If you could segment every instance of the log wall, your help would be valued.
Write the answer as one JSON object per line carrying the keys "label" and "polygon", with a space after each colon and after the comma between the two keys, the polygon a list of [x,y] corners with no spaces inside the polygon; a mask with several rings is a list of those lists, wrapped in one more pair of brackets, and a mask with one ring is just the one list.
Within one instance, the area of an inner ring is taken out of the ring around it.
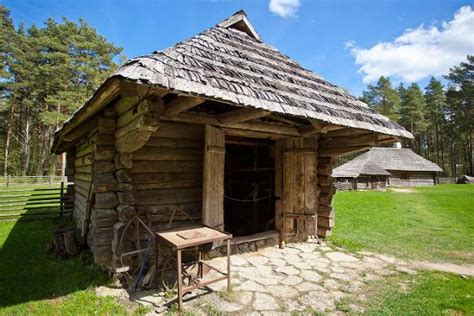
{"label": "log wall", "polygon": [[135,194],[135,206],[139,213],[147,214],[147,218],[155,229],[166,228],[173,212],[177,211],[172,225],[176,226],[189,224],[190,219],[197,221],[201,221],[202,197],[203,151],[203,138],[204,130],[202,125],[197,125],[169,122],[161,122],[160,126],[143,147],[132,154],[133,164],[131,171],[131,181]]}
{"label": "log wall", "polygon": [[[402,172],[398,171],[388,170],[392,175],[390,178],[390,186],[426,186],[435,185],[436,176],[434,172]],[[407,177],[406,179],[402,179],[402,173],[406,173]]]}
{"label": "log wall", "polygon": [[94,160],[94,181],[95,207],[91,217],[90,246],[93,253],[96,264],[107,268],[111,267],[112,257],[113,224],[117,219],[117,215],[115,209],[118,204],[118,199],[116,191],[118,182],[115,177],[115,169],[114,160],[116,153],[115,146],[114,133],[116,129],[116,114],[112,107],[107,107],[100,115],[98,120],[97,137]]}
{"label": "log wall", "polygon": [[[74,176],[68,176],[69,181],[74,181],[74,199],[73,216],[78,227],[81,231],[81,233],[85,233],[87,227],[86,220],[89,202],[91,198],[92,194],[93,165],[95,146],[97,138],[97,129],[94,129],[82,140],[78,144],[73,152],[72,151],[67,162],[71,162],[74,158],[73,168]],[[70,168],[67,168],[69,173]]]}

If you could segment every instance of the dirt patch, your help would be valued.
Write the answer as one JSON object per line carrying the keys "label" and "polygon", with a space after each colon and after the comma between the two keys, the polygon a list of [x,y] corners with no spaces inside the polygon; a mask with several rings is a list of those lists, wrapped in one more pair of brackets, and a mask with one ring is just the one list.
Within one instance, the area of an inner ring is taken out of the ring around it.
{"label": "dirt patch", "polygon": [[394,188],[390,189],[392,192],[403,193],[413,193],[414,191],[413,189],[403,188]]}

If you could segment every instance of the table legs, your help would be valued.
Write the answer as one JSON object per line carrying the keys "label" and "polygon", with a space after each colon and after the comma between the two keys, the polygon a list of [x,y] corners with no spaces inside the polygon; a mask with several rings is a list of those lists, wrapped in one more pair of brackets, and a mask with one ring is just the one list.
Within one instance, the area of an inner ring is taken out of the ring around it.
{"label": "table legs", "polygon": [[229,292],[231,289],[231,283],[230,268],[231,264],[230,259],[230,248],[231,250],[230,243],[230,239],[227,239],[226,244],[227,242],[227,291]]}
{"label": "table legs", "polygon": [[177,250],[176,254],[177,258],[177,282],[178,294],[178,298],[179,310],[181,311],[183,307],[183,299],[182,286],[183,288],[182,279],[182,263],[181,250]]}

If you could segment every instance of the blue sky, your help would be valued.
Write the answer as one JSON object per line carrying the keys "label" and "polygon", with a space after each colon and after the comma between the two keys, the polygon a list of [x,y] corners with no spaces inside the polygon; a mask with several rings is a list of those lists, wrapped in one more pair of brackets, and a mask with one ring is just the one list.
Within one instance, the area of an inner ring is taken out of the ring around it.
{"label": "blue sky", "polygon": [[365,87],[381,74],[388,75],[396,82],[419,82],[424,86],[429,75],[439,76],[450,65],[457,63],[468,53],[474,54],[474,14],[472,1],[438,0],[423,1],[405,0],[400,1],[374,0],[369,1],[339,0],[310,1],[300,0],[270,0],[260,0],[238,1],[223,0],[175,1],[142,0],[136,1],[114,0],[76,1],[66,0],[0,0],[10,10],[15,23],[23,22],[27,25],[43,23],[49,16],[59,21],[63,15],[72,21],[82,17],[101,34],[116,45],[124,48],[124,54],[130,58],[168,47],[214,25],[240,9],[244,9],[252,23],[264,40],[306,67],[320,74],[329,81],[347,89],[354,95],[359,95]]}

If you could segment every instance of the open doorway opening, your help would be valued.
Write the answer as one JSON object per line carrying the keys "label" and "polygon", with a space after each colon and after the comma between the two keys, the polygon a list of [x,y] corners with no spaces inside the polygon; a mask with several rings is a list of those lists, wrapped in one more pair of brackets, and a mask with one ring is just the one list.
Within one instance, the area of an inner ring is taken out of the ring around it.
{"label": "open doorway opening", "polygon": [[252,235],[275,229],[275,211],[274,180],[275,171],[274,150],[274,141],[250,139],[233,137],[227,136],[226,141],[224,189],[224,220],[225,230],[233,234],[235,237]]}

